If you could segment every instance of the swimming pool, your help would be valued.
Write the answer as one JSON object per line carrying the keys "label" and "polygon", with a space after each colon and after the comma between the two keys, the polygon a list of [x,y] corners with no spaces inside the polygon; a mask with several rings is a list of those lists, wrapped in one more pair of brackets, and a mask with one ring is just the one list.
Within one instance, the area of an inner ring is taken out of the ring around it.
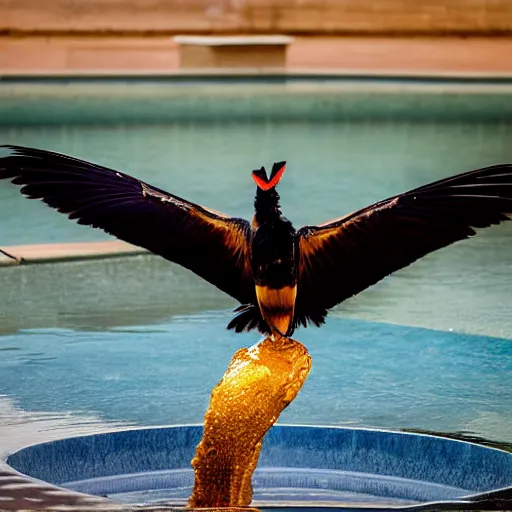
{"label": "swimming pool", "polygon": [[[272,92],[226,93],[220,103],[218,92],[195,99],[190,91],[181,90],[188,100],[175,120],[170,119],[176,96],[169,99],[163,84],[118,85],[106,95],[103,84],[25,85],[0,94],[1,142],[53,149],[117,168],[179,195],[227,213],[251,218],[254,188],[249,171],[285,158],[289,166],[280,188],[284,213],[298,226],[325,221],[391,195],[447,175],[512,159],[512,119],[507,110],[512,91],[457,92],[453,87],[389,84],[340,87],[300,84],[301,95]],[[212,388],[219,379],[235,349],[257,342],[257,334],[235,335],[225,330],[234,302],[189,273],[151,255],[123,259],[0,268],[0,419],[0,452],[72,433],[85,433],[119,426],[200,423]],[[512,226],[505,225],[432,255],[393,276],[336,309],[323,329],[299,330],[294,336],[308,347],[313,358],[313,371],[296,401],[282,415],[281,422],[423,430],[475,436],[500,443],[512,443],[512,319]],[[15,188],[0,182],[0,229],[2,245],[107,239],[101,232],[78,226],[40,204],[22,199]],[[210,105],[209,116],[204,113],[204,104]]]}

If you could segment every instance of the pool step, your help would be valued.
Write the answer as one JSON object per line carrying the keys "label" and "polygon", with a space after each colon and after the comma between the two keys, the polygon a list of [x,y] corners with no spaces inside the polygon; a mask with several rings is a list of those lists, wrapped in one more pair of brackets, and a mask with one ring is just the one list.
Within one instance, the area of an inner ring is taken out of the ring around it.
{"label": "pool step", "polygon": [[0,266],[24,264],[47,263],[53,262],[107,258],[116,257],[131,256],[148,253],[146,250],[118,240],[112,241],[96,242],[61,243],[51,244],[37,244],[13,246],[5,246],[0,248]]}

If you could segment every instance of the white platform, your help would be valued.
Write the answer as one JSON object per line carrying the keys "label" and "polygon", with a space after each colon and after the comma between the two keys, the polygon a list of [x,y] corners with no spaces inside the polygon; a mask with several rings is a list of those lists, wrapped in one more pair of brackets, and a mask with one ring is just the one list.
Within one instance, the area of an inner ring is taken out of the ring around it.
{"label": "white platform", "polygon": [[264,35],[262,36],[177,36],[173,39],[180,45],[180,67],[185,68],[284,68],[286,64],[286,52],[289,45],[293,42],[294,38],[282,35]]}

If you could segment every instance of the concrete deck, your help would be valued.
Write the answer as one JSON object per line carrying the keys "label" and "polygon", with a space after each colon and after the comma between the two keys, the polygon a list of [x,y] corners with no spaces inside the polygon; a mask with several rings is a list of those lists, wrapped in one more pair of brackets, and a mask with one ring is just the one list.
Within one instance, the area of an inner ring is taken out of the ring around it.
{"label": "concrete deck", "polygon": [[[500,37],[489,38],[481,37],[370,37],[352,36],[348,37],[295,37],[287,52],[286,68],[290,70],[298,69],[352,71],[379,73],[401,72],[444,73],[512,73],[512,38]],[[88,72],[105,71],[132,72],[168,72],[177,71],[179,67],[179,47],[172,37],[153,36],[149,37],[132,37],[28,36],[24,37],[0,37],[0,74],[44,72],[57,73],[77,71]]]}
{"label": "concrete deck", "polygon": [[55,262],[128,256],[131,256],[148,253],[146,250],[118,240],[103,242],[92,242],[44,244],[25,245],[15,246],[5,246],[1,247],[0,258],[0,266],[24,264],[46,263]]}

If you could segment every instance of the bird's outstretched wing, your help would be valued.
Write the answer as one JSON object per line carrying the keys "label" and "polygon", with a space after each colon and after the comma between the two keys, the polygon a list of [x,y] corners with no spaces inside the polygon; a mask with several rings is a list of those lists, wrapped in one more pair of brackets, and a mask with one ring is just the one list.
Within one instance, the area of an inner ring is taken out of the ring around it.
{"label": "bird's outstretched wing", "polygon": [[15,146],[0,146],[0,179],[11,179],[13,183],[22,187],[21,192],[29,198],[41,200],[79,223],[101,229],[127,242],[139,246],[187,268],[244,304],[256,300],[248,260],[248,243],[249,223],[243,219],[231,218],[180,198],[120,172],[54,152]]}
{"label": "bird's outstretched wing", "polygon": [[300,254],[299,284],[296,306],[296,322],[304,325],[309,321],[318,325],[322,323],[328,309],[374,284],[391,273],[408,265],[429,253],[475,234],[475,228],[484,228],[510,219],[507,214],[512,213],[512,165],[504,164],[477,170],[438,181],[390,198],[331,222],[317,226],[305,226],[298,231]]}

